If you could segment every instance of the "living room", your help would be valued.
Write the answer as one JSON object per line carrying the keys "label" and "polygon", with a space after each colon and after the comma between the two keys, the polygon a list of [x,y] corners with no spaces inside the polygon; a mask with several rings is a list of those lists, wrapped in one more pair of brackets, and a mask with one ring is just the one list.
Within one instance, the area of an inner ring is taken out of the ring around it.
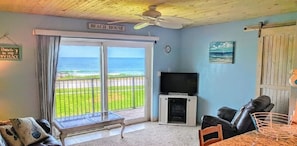
{"label": "living room", "polygon": [[[200,123],[200,118],[204,115],[216,115],[218,109],[223,106],[226,106],[238,109],[256,95],[256,84],[258,41],[258,31],[244,31],[244,26],[255,25],[262,21],[270,23],[293,21],[297,19],[297,12],[280,14],[217,24],[185,28],[178,30],[170,29],[166,29],[154,26],[150,26],[146,28],[138,30],[133,30],[133,24],[122,24],[126,27],[126,31],[116,33],[128,35],[151,36],[156,36],[160,38],[154,46],[153,56],[152,85],[151,121],[158,121],[159,109],[159,87],[160,79],[158,74],[163,71],[182,72],[195,72],[199,73],[199,90],[197,106],[197,123]],[[116,32],[105,30],[91,30],[86,27],[89,22],[100,23],[104,23],[104,21],[74,18],[69,18],[9,12],[2,11],[0,14],[0,36],[8,33],[10,38],[15,42],[22,45],[22,59],[19,61],[1,61],[0,88],[0,105],[1,109],[0,120],[5,120],[16,117],[33,117],[37,118],[41,115],[40,110],[37,75],[36,71],[37,53],[37,44],[36,37],[31,33],[35,29],[41,28],[43,29],[102,33],[113,34]],[[234,63],[230,64],[209,63],[209,44],[214,41],[235,41]],[[164,48],[168,43],[172,49],[169,54],[164,53]]]}

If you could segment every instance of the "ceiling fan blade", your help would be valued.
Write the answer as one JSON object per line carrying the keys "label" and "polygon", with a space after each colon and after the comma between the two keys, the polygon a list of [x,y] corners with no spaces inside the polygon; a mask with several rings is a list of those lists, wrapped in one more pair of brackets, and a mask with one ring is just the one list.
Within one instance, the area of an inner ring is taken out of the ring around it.
{"label": "ceiling fan blade", "polygon": [[152,25],[150,23],[146,22],[139,22],[141,23],[136,23],[138,24],[134,25],[134,29],[136,30],[141,29],[150,25]]}
{"label": "ceiling fan blade", "polygon": [[163,21],[175,23],[184,24],[189,24],[193,23],[193,21],[189,19],[179,17],[169,16],[161,16],[159,19]]}
{"label": "ceiling fan blade", "polygon": [[143,20],[137,19],[129,19],[127,20],[118,20],[107,22],[105,23],[110,24],[124,23],[134,23],[143,22]]}
{"label": "ceiling fan blade", "polygon": [[158,18],[151,17],[149,16],[139,15],[137,16],[141,17],[141,20],[144,21],[150,21],[148,22],[152,21],[156,21]]}
{"label": "ceiling fan blade", "polygon": [[122,20],[117,20],[115,21],[107,22],[107,24],[113,24],[120,23],[124,23],[128,21]]}
{"label": "ceiling fan blade", "polygon": [[172,29],[179,29],[183,27],[183,25],[179,23],[175,23],[162,21],[158,21],[157,23],[156,21],[156,25],[162,27]]}

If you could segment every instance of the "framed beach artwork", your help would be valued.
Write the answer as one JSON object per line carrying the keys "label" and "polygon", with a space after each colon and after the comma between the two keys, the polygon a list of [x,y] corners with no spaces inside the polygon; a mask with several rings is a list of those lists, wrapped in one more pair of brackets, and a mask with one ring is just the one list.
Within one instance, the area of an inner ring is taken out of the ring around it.
{"label": "framed beach artwork", "polygon": [[233,41],[218,41],[216,42],[211,42],[209,48],[209,62],[211,63],[215,63],[230,64],[234,63],[234,50],[235,42]]}

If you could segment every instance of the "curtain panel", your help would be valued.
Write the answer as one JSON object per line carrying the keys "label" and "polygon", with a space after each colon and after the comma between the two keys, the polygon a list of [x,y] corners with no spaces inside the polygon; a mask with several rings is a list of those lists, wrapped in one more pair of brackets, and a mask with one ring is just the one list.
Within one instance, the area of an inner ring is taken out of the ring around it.
{"label": "curtain panel", "polygon": [[47,119],[50,123],[52,123],[54,114],[55,92],[55,83],[57,70],[58,56],[61,37],[59,36],[52,36],[38,35],[37,38],[38,47],[37,50],[37,70],[38,82],[39,94],[39,98],[41,113],[41,118]]}

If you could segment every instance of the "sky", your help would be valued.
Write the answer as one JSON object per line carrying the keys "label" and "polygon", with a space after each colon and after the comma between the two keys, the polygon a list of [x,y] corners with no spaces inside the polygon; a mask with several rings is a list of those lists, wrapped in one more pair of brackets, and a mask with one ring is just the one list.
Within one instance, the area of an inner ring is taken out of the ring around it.
{"label": "sky", "polygon": [[211,42],[210,45],[209,51],[214,52],[221,51],[219,52],[223,51],[228,52],[233,52],[234,44],[234,42],[230,41],[226,41],[228,42]]}
{"label": "sky", "polygon": [[[98,57],[99,55],[99,46],[71,46],[61,45],[59,55],[59,57]],[[132,48],[114,47],[109,47],[108,50],[108,57],[113,57],[120,58],[118,57],[140,58],[144,58],[145,54],[145,49],[143,48]]]}

